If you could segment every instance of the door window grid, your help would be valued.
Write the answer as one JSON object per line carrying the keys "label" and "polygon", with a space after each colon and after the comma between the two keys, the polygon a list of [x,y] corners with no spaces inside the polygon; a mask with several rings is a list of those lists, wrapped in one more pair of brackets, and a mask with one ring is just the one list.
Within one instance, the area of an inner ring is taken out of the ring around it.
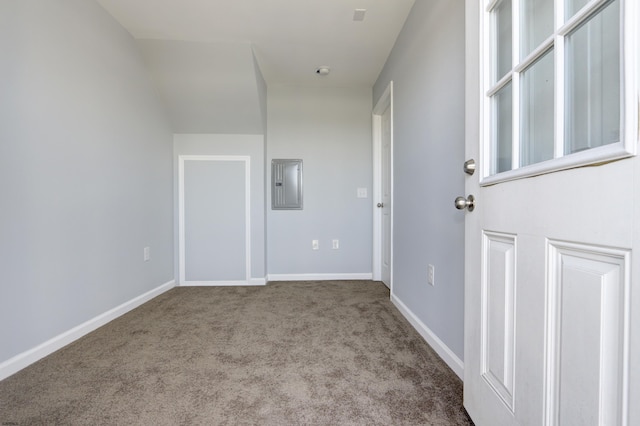
{"label": "door window grid", "polygon": [[[483,104],[486,112],[483,157],[482,168],[484,178],[482,182],[487,184],[527,176],[633,155],[636,147],[632,140],[621,141],[623,114],[609,116],[602,120],[617,128],[589,136],[587,142],[575,141],[575,132],[570,131],[571,125],[575,131],[576,87],[570,73],[574,69],[567,65],[572,48],[571,43],[577,33],[592,23],[600,20],[607,10],[615,10],[617,26],[603,31],[617,31],[618,41],[615,50],[620,52],[624,46],[621,41],[622,14],[619,7],[626,5],[624,0],[488,0],[484,15],[485,40],[482,44],[486,53],[484,69],[486,91]],[[618,65],[617,83],[609,84],[606,90],[601,90],[601,96],[608,96],[610,104],[613,91],[615,108],[619,111],[624,99],[622,92],[622,71]],[[504,96],[508,85],[513,99],[511,114],[506,113]],[[538,78],[526,78],[539,63],[545,61],[545,72],[538,72]],[[583,54],[589,57],[604,50],[596,43]],[[509,150],[504,133],[509,128],[513,131]],[[588,105],[602,104],[602,98],[589,97]],[[505,165],[505,156],[511,150],[511,166]],[[507,15],[511,15],[511,35],[508,31]],[[541,94],[545,101],[535,100],[532,96]],[[547,21],[542,23],[534,22],[536,17]],[[533,13],[533,19],[523,17],[528,13]],[[583,111],[580,120],[589,115]],[[565,101],[571,110],[565,111]],[[590,140],[599,138],[600,142],[594,143]],[[548,22],[551,17],[553,21],[552,27]],[[620,63],[619,52],[616,60]],[[609,65],[609,78],[612,72]],[[547,81],[553,75],[552,82]]]}

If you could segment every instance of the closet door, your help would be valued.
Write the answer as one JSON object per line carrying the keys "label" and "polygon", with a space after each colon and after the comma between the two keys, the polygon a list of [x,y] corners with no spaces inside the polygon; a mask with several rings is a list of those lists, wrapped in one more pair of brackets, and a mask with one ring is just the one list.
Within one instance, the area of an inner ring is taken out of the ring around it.
{"label": "closet door", "polygon": [[179,193],[180,215],[180,285],[229,285],[246,284],[250,277],[249,266],[249,158],[233,156],[181,156],[179,161],[180,173]]}

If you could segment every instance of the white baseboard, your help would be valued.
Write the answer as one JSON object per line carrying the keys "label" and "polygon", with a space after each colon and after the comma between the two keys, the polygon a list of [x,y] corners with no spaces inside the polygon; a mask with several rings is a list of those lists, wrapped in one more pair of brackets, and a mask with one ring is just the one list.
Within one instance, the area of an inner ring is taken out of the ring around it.
{"label": "white baseboard", "polygon": [[262,277],[264,278],[251,278],[248,284],[248,285],[253,286],[262,286],[267,284],[267,280],[266,277]]}
{"label": "white baseboard", "polygon": [[267,274],[267,281],[317,281],[340,280],[372,280],[372,273],[338,273],[336,274]]}
{"label": "white baseboard", "polygon": [[392,293],[391,297],[391,301],[425,340],[443,360],[456,374],[461,380],[464,380],[464,362],[458,358],[453,351],[438,338],[406,305],[396,296]]}
{"label": "white baseboard", "polygon": [[167,291],[175,287],[175,281],[172,280],[133,299],[120,305],[61,334],[37,346],[0,363],[0,380],[4,379],[78,339],[128,312]]}
{"label": "white baseboard", "polygon": [[248,281],[244,280],[230,281],[185,281],[178,286],[185,287],[192,287],[199,286],[204,287],[208,286],[212,287],[221,286],[262,286],[266,285],[266,278],[252,278]]}

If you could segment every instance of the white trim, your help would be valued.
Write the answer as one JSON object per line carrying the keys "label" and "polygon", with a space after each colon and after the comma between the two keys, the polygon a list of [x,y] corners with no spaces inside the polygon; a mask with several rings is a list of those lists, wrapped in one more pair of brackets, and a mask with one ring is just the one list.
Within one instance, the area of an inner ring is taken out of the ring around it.
{"label": "white trim", "polygon": [[248,283],[251,279],[251,203],[251,156],[245,156],[245,229],[245,276]]}
{"label": "white trim", "polygon": [[210,287],[233,286],[262,286],[266,285],[266,280],[263,278],[253,278],[248,281],[244,280],[218,281],[187,281],[179,285],[181,287]]}
{"label": "white trim", "polygon": [[621,141],[617,143],[600,146],[583,151],[548,160],[543,162],[536,163],[516,169],[485,177],[480,179],[480,185],[485,186],[508,181],[529,177],[580,167],[591,165],[597,165],[633,156],[625,148]]}
{"label": "white trim", "polygon": [[[184,175],[185,161],[231,161],[244,162],[245,172],[245,281],[238,281],[238,283],[244,282],[246,284],[224,284],[227,285],[250,285],[251,278],[251,207],[250,203],[251,197],[250,156],[226,155],[179,155],[178,160],[178,224],[179,264],[179,285],[191,286],[204,285],[222,285],[220,284],[198,284],[203,282],[186,281],[185,260],[185,227],[184,220],[185,216],[184,183]],[[216,283],[216,281],[207,282],[205,283]]]}
{"label": "white trim", "polygon": [[382,229],[382,212],[376,205],[382,198],[382,188],[381,184],[382,176],[382,155],[381,116],[387,108],[390,108],[390,194],[391,205],[390,214],[390,273],[390,289],[393,290],[393,212],[394,208],[393,195],[394,184],[393,177],[394,128],[393,91],[393,81],[390,81],[387,87],[377,102],[372,113],[372,121],[373,125],[372,134],[373,156],[373,195],[372,199],[373,217],[373,254],[372,258],[373,270],[373,280],[380,281],[382,278],[382,243],[381,239]]}
{"label": "white trim", "polygon": [[624,35],[622,48],[623,60],[622,64],[624,77],[622,81],[622,92],[624,95],[623,107],[621,111],[621,118],[623,121],[623,125],[621,129],[621,134],[627,151],[633,154],[638,154],[638,144],[640,141],[640,52],[640,29],[638,29],[638,24],[640,17],[640,6],[637,1],[625,1],[622,5],[622,22]]}
{"label": "white trim", "polygon": [[396,295],[392,294],[390,299],[400,312],[441,358],[454,372],[461,380],[464,380],[464,364],[446,344],[439,339],[437,335],[426,326],[400,299]]}
{"label": "white trim", "polygon": [[350,280],[372,280],[372,273],[334,273],[330,274],[267,274],[267,281],[317,281]]}
{"label": "white trim", "polygon": [[247,285],[252,286],[262,286],[267,284],[267,278],[265,277],[261,277],[263,278],[251,278],[248,283]]}
{"label": "white trim", "polygon": [[138,307],[165,292],[175,287],[175,281],[172,280],[155,288],[89,320],[60,334],[37,346],[0,363],[0,381],[8,377],[69,344],[115,319]]}

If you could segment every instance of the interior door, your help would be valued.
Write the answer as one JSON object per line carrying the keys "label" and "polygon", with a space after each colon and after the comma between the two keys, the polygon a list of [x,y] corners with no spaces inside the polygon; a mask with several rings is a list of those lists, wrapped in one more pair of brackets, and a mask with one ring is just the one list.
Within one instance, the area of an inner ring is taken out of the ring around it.
{"label": "interior door", "polygon": [[393,235],[392,208],[393,174],[393,82],[390,82],[373,109],[372,119],[373,123],[373,164],[374,174],[373,205],[375,210],[374,215],[373,262],[373,279],[382,281],[388,288],[392,289],[392,272],[393,252],[392,243]]}
{"label": "interior door", "polygon": [[637,224],[640,212],[640,162],[635,155],[638,143],[638,82],[637,35],[638,9],[636,1],[559,0],[555,1],[467,1],[467,73],[466,156],[477,161],[479,167],[466,181],[467,200],[457,204],[465,209],[465,346],[464,405],[476,425],[640,425],[640,410],[629,400],[640,393],[640,327],[631,326],[640,320],[640,290],[631,287],[638,285],[640,234]]}
{"label": "interior door", "polygon": [[381,184],[382,194],[382,198],[378,206],[382,211],[382,231],[381,240],[382,250],[381,269],[382,275],[381,279],[386,286],[390,288],[391,282],[391,130],[391,106],[389,105],[382,114],[381,119],[381,134],[382,180]]}

